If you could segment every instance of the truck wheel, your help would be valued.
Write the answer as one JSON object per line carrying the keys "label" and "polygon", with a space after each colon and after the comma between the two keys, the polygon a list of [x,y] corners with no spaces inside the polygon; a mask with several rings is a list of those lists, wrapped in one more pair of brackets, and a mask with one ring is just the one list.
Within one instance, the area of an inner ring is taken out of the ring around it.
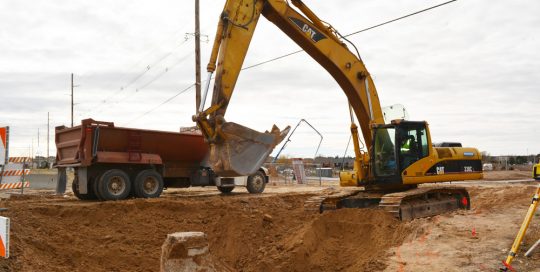
{"label": "truck wheel", "polygon": [[100,178],[98,182],[97,187],[99,193],[98,195],[104,200],[120,200],[124,199],[129,195],[131,188],[131,183],[128,175],[124,171],[117,169],[112,169],[105,172]]}
{"label": "truck wheel", "polygon": [[164,184],[163,180],[160,174],[154,170],[142,170],[136,177],[133,186],[133,192],[136,197],[147,198],[155,198],[159,197],[163,190]]}
{"label": "truck wheel", "polygon": [[78,199],[83,200],[94,200],[98,198],[93,194],[93,192],[91,186],[88,186],[88,193],[86,194],[80,194],[79,191],[79,186],[78,179],[77,177],[73,179],[72,186],[72,190],[74,194]]}
{"label": "truck wheel", "polygon": [[105,200],[101,194],[99,190],[99,185],[101,177],[102,176],[98,176],[91,179],[88,187],[89,187],[89,190],[91,190],[97,200]]}
{"label": "truck wheel", "polygon": [[246,186],[249,193],[254,194],[258,194],[263,192],[265,188],[266,184],[266,180],[265,176],[261,171],[257,171],[257,172],[253,174],[248,177],[247,186]]}
{"label": "truck wheel", "polygon": [[233,186],[224,187],[220,186],[217,186],[218,190],[222,193],[224,194],[228,194],[232,192],[235,187]]}

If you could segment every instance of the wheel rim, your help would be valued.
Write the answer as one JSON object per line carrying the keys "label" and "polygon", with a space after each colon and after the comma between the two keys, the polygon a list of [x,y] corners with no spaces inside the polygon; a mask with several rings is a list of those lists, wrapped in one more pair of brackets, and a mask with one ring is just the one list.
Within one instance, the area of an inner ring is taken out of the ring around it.
{"label": "wheel rim", "polygon": [[264,186],[264,179],[259,175],[255,175],[257,176],[252,177],[252,184],[253,188],[257,190],[258,191],[262,190]]}
{"label": "wheel rim", "polygon": [[124,192],[126,188],[126,182],[123,177],[119,176],[114,176],[110,178],[108,185],[108,190],[112,195],[117,196],[122,195]]}
{"label": "wheel rim", "polygon": [[147,194],[154,194],[158,191],[159,187],[159,183],[157,179],[154,177],[146,177],[143,182],[143,191]]}

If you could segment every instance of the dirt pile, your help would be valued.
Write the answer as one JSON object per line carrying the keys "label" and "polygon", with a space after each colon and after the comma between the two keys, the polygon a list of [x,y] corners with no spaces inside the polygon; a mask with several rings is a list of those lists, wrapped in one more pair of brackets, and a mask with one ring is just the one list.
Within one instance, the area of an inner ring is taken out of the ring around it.
{"label": "dirt pile", "polygon": [[326,213],[298,231],[289,235],[280,245],[284,250],[283,255],[280,259],[280,270],[291,271],[375,271],[383,269],[387,266],[384,262],[387,249],[403,242],[409,232],[407,224],[399,222],[393,217],[381,210],[368,210],[345,209]]}
{"label": "dirt pile", "polygon": [[533,195],[536,190],[536,184],[521,184],[519,185],[496,186],[488,190],[477,186],[467,188],[471,196],[471,203],[473,211],[477,212],[492,211],[501,211],[510,207],[517,207],[530,204]]}
{"label": "dirt pile", "polygon": [[484,180],[498,181],[503,180],[513,180],[528,179],[532,179],[532,166],[530,169],[524,170],[520,170],[498,171],[484,171]]}
{"label": "dirt pile", "polygon": [[180,231],[202,231],[208,234],[211,253],[228,267],[238,271],[333,271],[337,270],[368,271],[384,268],[386,250],[402,241],[408,232],[408,225],[398,221],[380,211],[366,210],[342,210],[321,215],[306,213],[303,208],[304,200],[311,195],[290,195],[254,197],[244,194],[230,196],[186,197],[163,198],[150,200],[139,199],[116,202],[81,202],[73,199],[53,198],[37,198],[3,201],[0,206],[10,209],[2,214],[12,219],[11,259],[0,261],[0,270],[11,271],[115,271],[158,271],[161,246],[167,234]]}

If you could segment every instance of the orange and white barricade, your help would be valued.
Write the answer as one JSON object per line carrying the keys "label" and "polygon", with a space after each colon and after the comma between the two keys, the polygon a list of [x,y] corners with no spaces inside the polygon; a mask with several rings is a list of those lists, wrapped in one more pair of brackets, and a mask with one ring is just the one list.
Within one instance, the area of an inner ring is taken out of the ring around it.
{"label": "orange and white barricade", "polygon": [[31,161],[31,159],[27,157],[9,157],[9,163],[3,167],[3,171],[0,173],[1,177],[0,190],[5,189],[17,189],[23,187],[28,188],[30,185],[26,178],[30,173],[30,169],[26,169],[25,165]]}
{"label": "orange and white barricade", "polygon": [[10,224],[10,220],[9,218],[0,216],[0,257],[7,258],[9,258],[9,244]]}
{"label": "orange and white barricade", "polygon": [[9,127],[0,127],[0,166],[4,164],[6,160],[7,151],[8,145],[8,139]]}

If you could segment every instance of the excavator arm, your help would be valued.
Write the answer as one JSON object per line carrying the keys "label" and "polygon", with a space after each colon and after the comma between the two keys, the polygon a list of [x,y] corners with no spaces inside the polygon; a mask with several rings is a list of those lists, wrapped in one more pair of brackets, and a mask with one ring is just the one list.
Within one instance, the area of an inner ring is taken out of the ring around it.
{"label": "excavator arm", "polygon": [[[280,29],[332,75],[345,93],[350,104],[351,114],[351,128],[356,156],[355,170],[358,170],[366,157],[361,155],[357,128],[354,122],[353,113],[358,120],[366,146],[371,146],[372,140],[371,125],[384,123],[382,111],[376,89],[371,77],[360,57],[351,52],[345,43],[346,39],[340,36],[334,28],[321,20],[300,0],[290,1],[300,12],[296,11],[284,0],[228,0],[220,17],[210,60],[207,68],[208,78],[199,112],[194,118],[210,145],[210,165],[220,176],[246,175],[257,170],[276,145],[287,135],[289,127],[281,132],[275,125],[270,132],[260,133],[232,122],[226,122],[224,117],[253,35],[261,14]],[[204,110],[204,103],[214,71],[215,75],[213,94],[210,107]]]}

